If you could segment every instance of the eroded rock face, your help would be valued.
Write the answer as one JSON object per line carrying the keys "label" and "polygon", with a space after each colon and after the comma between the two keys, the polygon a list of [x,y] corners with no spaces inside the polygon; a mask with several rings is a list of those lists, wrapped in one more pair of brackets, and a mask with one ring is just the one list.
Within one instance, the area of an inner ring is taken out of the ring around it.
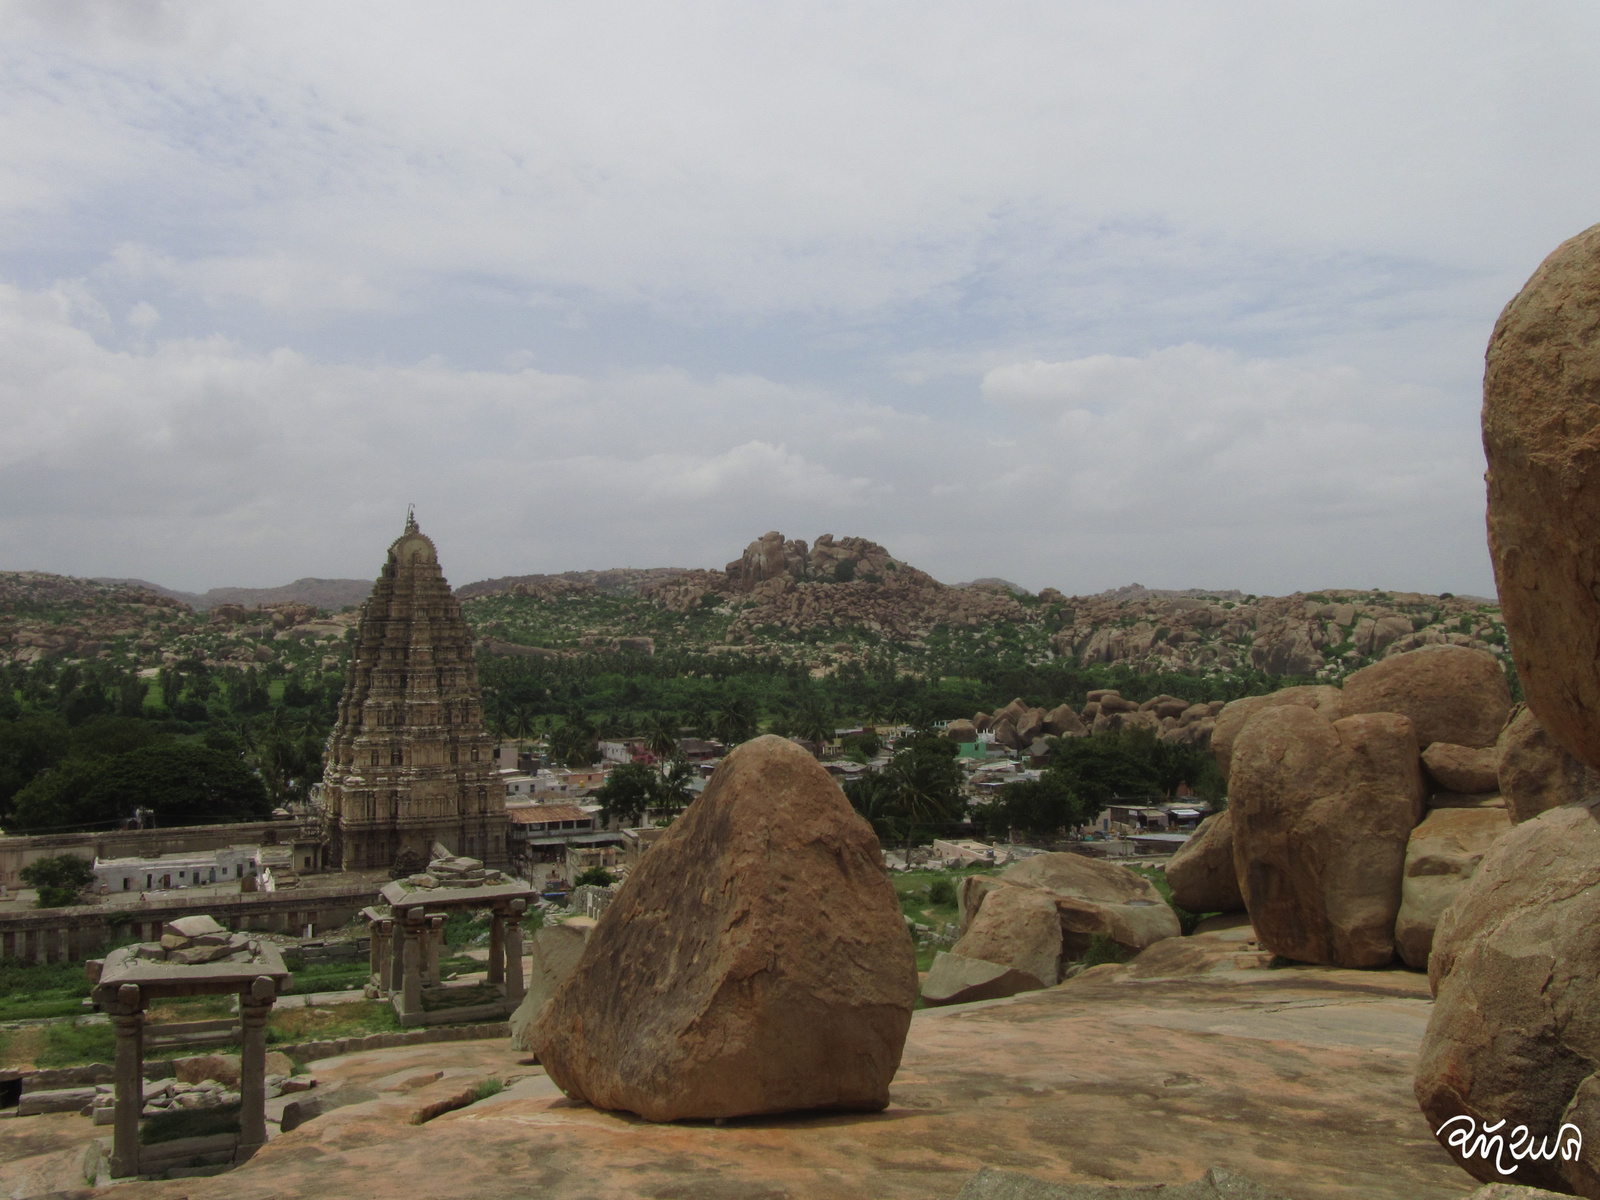
{"label": "eroded rock face", "polygon": [[914,950],[875,837],[822,767],[801,748],[770,734],[743,744],[723,761],[704,792],[640,862],[600,920],[577,966],[538,1018],[531,1041],[550,1077],[570,1096],[658,1121],[724,1117],[820,1108],[877,1110],[885,1106],[917,996]]}
{"label": "eroded rock face", "polygon": [[1600,773],[1571,755],[1552,739],[1526,705],[1519,707],[1503,730],[1496,746],[1496,765],[1499,788],[1514,823],[1524,821],[1552,808],[1584,800],[1600,793]]}
{"label": "eroded rock face", "polygon": [[1225,777],[1230,775],[1233,746],[1245,725],[1257,713],[1267,709],[1287,705],[1304,706],[1321,712],[1330,722],[1344,715],[1341,689],[1327,685],[1308,685],[1284,689],[1267,695],[1247,697],[1227,703],[1216,717],[1210,743],[1212,751]]}
{"label": "eroded rock face", "polygon": [[[1600,813],[1595,804],[1563,806],[1522,823],[1497,839],[1438,924],[1428,970],[1436,1001],[1421,1048],[1415,1082],[1416,1097],[1433,1130],[1463,1114],[1482,1124],[1507,1119],[1507,1129],[1523,1123],[1539,1137],[1554,1137],[1577,1090],[1600,1066]],[[1519,1183],[1565,1191],[1573,1184],[1559,1160],[1522,1163],[1517,1174]],[[1493,1180],[1492,1164],[1457,1157],[1462,1167],[1481,1180]]]}
{"label": "eroded rock face", "polygon": [[1413,969],[1426,970],[1438,919],[1473,874],[1493,841],[1512,827],[1509,817],[1503,808],[1436,808],[1412,831],[1407,845],[1400,910],[1395,925],[1395,947],[1402,960]]}
{"label": "eroded rock face", "polygon": [[1600,767],[1600,575],[1600,559],[1595,552],[1600,526],[1600,474],[1594,450],[1600,429],[1600,228],[1599,224],[1566,241],[1549,256],[1500,315],[1488,346],[1484,386],[1483,437],[1487,461],[1489,546],[1506,626],[1527,703],[1556,742],[1593,767]]}
{"label": "eroded rock face", "polygon": [[1178,936],[1181,931],[1174,912],[1149,881],[1125,867],[1070,853],[1053,853],[1034,856],[1006,867],[997,878],[1001,888],[968,896],[970,931],[996,893],[1015,886],[1042,892],[1054,902],[1061,925],[1063,962],[1081,960],[1095,935],[1104,935],[1122,947],[1136,952],[1165,937]]}
{"label": "eroded rock face", "polygon": [[1474,748],[1493,746],[1511,711],[1511,696],[1505,672],[1491,653],[1461,646],[1439,645],[1397,654],[1347,676],[1343,686],[1343,715],[1386,712],[1399,713],[1411,719],[1420,747],[1439,742]]}
{"label": "eroded rock face", "polygon": [[940,951],[936,955],[922,989],[922,997],[926,1005],[937,1006],[966,1003],[1001,998],[1041,988],[1038,980],[1029,973],[981,959],[969,958],[958,953]]}
{"label": "eroded rock face", "polygon": [[971,959],[978,959],[1023,972],[1037,981],[1036,987],[1054,986],[1060,979],[1062,944],[1061,926],[1054,899],[1051,895],[1029,888],[1003,886],[985,898],[980,910],[964,934],[952,948],[952,953]]}
{"label": "eroded rock face", "polygon": [[1229,813],[1224,811],[1207,817],[1190,838],[1172,857],[1166,869],[1166,877],[1174,900],[1178,905],[1195,913],[1219,912],[1227,913],[1244,911],[1245,906],[1234,868],[1232,825]]}
{"label": "eroded rock face", "polygon": [[1351,967],[1377,967],[1392,961],[1406,845],[1411,832],[1423,816],[1425,792],[1412,722],[1395,713],[1370,713],[1331,722],[1313,708],[1286,704],[1256,714],[1245,727],[1234,748],[1229,803],[1236,875],[1261,946],[1296,961]]}
{"label": "eroded rock face", "polygon": [[563,923],[543,926],[534,932],[530,946],[529,978],[524,998],[509,1019],[512,1048],[524,1051],[532,1051],[531,1036],[538,1015],[560,986],[575,969],[596,922],[586,917],[574,917]]}

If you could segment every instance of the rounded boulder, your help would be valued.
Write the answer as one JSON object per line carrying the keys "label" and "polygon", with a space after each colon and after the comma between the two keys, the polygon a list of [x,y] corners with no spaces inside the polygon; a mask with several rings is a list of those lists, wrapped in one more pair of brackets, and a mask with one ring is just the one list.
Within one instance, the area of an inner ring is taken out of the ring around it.
{"label": "rounded boulder", "polygon": [[572,1098],[657,1121],[721,1118],[812,1109],[878,1110],[886,1106],[917,996],[914,949],[874,833],[811,754],[770,734],[745,743],[727,756],[702,794],[651,848],[602,915],[575,969],[541,1012],[530,1041],[551,1079]]}

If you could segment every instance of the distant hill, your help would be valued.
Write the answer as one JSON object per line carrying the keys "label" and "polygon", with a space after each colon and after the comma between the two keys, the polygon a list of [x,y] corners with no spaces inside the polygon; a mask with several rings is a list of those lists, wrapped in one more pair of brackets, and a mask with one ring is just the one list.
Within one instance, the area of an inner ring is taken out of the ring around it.
{"label": "distant hill", "polygon": [[686,574],[688,569],[671,567],[645,568],[624,567],[605,570],[570,571],[557,574],[538,574],[511,576],[472,582],[455,589],[455,594],[462,599],[505,593],[540,595],[550,592],[568,592],[574,589],[591,590],[602,595],[617,596],[633,596],[648,587]]}
{"label": "distant hill", "polygon": [[950,585],[958,589],[977,588],[985,588],[1005,591],[1015,595],[1032,595],[1029,591],[1020,585],[999,577],[983,577],[966,582]]}
{"label": "distant hill", "polygon": [[306,578],[282,586],[270,588],[250,588],[228,587],[213,588],[202,594],[174,590],[147,581],[132,579],[97,579],[96,582],[146,589],[188,604],[198,611],[205,611],[225,603],[251,607],[264,604],[295,603],[336,611],[346,606],[360,604],[372,593],[372,580]]}

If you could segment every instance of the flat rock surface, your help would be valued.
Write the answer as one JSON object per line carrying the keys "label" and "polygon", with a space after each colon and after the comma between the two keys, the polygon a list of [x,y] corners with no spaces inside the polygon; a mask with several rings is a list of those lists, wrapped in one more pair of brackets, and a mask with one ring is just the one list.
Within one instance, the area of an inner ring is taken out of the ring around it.
{"label": "flat rock surface", "polygon": [[[917,1012],[886,1112],[658,1125],[573,1104],[503,1041],[451,1043],[346,1056],[316,1063],[319,1087],[405,1082],[404,1072],[453,1074],[338,1111],[274,1140],[254,1162],[221,1177],[119,1187],[123,1200],[267,1200],[278,1197],[389,1200],[398,1188],[445,1200],[495,1196],[763,1198],[954,1198],[983,1165],[1055,1182],[1143,1184],[1189,1182],[1213,1167],[1241,1174],[1290,1199],[1426,1200],[1465,1197],[1475,1186],[1434,1140],[1410,1092],[1417,1051],[1431,1006],[1425,977],[1404,970],[1248,969],[1249,926],[1224,924],[1213,937],[1196,937],[1153,978],[1116,965],[1095,968],[1059,987],[998,1001]],[[439,1089],[458,1092],[471,1072],[522,1077],[499,1095],[414,1126],[411,1115]],[[0,1139],[28,1121],[0,1123]]]}

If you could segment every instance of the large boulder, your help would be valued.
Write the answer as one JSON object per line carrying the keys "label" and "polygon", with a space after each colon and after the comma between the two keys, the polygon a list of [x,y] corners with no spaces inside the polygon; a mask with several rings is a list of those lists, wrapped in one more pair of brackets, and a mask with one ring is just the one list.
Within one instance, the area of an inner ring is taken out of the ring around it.
{"label": "large boulder", "polygon": [[1513,822],[1528,820],[1549,809],[1580,801],[1600,794],[1600,774],[1567,752],[1550,737],[1531,710],[1524,705],[1519,707],[1501,733],[1495,749],[1498,784]]}
{"label": "large boulder", "polygon": [[1029,973],[985,960],[968,958],[958,953],[938,951],[923,984],[921,995],[924,1003],[931,1007],[1002,998],[1040,988],[1038,980]]}
{"label": "large boulder", "polygon": [[1023,744],[1018,734],[1015,724],[1008,718],[996,722],[992,728],[995,744],[1012,749],[1020,749]]}
{"label": "large boulder", "polygon": [[1016,725],[1017,736],[1022,745],[1027,745],[1045,733],[1044,727],[1045,711],[1041,709],[1029,709],[1019,716]]}
{"label": "large boulder", "polygon": [[1445,792],[1470,795],[1495,792],[1499,788],[1494,747],[1474,748],[1435,741],[1422,751],[1422,760],[1429,776]]}
{"label": "large boulder", "polygon": [[[1435,1132],[1459,1116],[1469,1118],[1479,1127],[1505,1121],[1502,1136],[1524,1124],[1536,1139],[1555,1138],[1578,1091],[1600,1068],[1600,822],[1600,802],[1558,808],[1519,824],[1496,840],[1437,925],[1428,969],[1436,1001],[1420,1051],[1415,1083],[1417,1100]],[[1578,1185],[1571,1161],[1520,1161],[1517,1182],[1564,1191]],[[1494,1165],[1440,1140],[1462,1166],[1482,1181],[1495,1179]]]}
{"label": "large boulder", "polygon": [[1304,706],[1321,712],[1330,722],[1344,715],[1342,709],[1343,697],[1340,689],[1329,685],[1307,685],[1288,688],[1266,695],[1241,698],[1225,705],[1216,717],[1210,745],[1224,777],[1230,776],[1233,745],[1248,721],[1259,712],[1285,705]]}
{"label": "large boulder", "polygon": [[1443,808],[1432,810],[1412,832],[1407,845],[1400,908],[1395,927],[1395,946],[1400,957],[1410,968],[1426,970],[1438,919],[1475,872],[1484,854],[1496,839],[1512,827],[1505,808]]}
{"label": "large boulder", "polygon": [[949,722],[943,732],[943,736],[958,743],[972,743],[978,740],[978,731],[972,722],[965,720],[955,720]]}
{"label": "large boulder", "polygon": [[530,940],[529,975],[525,997],[509,1019],[512,1049],[526,1052],[532,1050],[531,1033],[539,1013],[576,966],[596,923],[591,917],[572,917],[561,924],[541,926]]}
{"label": "large boulder", "polygon": [[1347,676],[1343,690],[1343,715],[1384,712],[1399,713],[1411,719],[1419,746],[1440,742],[1475,748],[1493,746],[1511,711],[1510,688],[1499,660],[1486,651],[1451,645],[1435,645],[1392,656]]}
{"label": "large boulder", "polygon": [[877,1110],[886,1107],[918,992],[914,950],[876,838],[823,768],[806,751],[769,734],[745,743],[725,757],[702,794],[652,847],[604,912],[576,967],[539,1016],[530,1042],[550,1078],[572,1098],[657,1121],[728,1117],[811,1109]]}
{"label": "large boulder", "polygon": [[1148,880],[1123,866],[1069,853],[1048,853],[1034,856],[1006,867],[997,878],[1001,888],[969,896],[969,932],[997,892],[1013,886],[1042,892],[1054,902],[1061,925],[1063,962],[1081,960],[1095,936],[1104,936],[1129,951],[1138,951],[1163,938],[1179,935],[1181,931],[1171,907]]}
{"label": "large boulder", "polygon": [[1600,462],[1594,450],[1600,439],[1600,337],[1600,228],[1598,224],[1563,243],[1547,258],[1500,315],[1487,349],[1482,420],[1487,473],[1489,547],[1509,640],[1527,703],[1556,742],[1592,767],[1600,767],[1600,569]]}
{"label": "large boulder", "polygon": [[1086,732],[1083,724],[1075,711],[1068,704],[1063,704],[1047,712],[1044,722],[1044,729],[1047,734],[1053,736],[1079,736]]}
{"label": "large boulder", "polygon": [[1412,722],[1395,713],[1364,714],[1331,722],[1314,708],[1287,704],[1255,714],[1234,745],[1229,799],[1236,875],[1262,947],[1294,960],[1346,967],[1378,967],[1391,961],[1406,847],[1410,833],[1423,816],[1425,792]]}
{"label": "large boulder", "polygon": [[958,910],[957,937],[964,936],[983,901],[983,897],[989,892],[1004,886],[996,877],[976,874],[963,877],[957,889]]}
{"label": "large boulder", "polygon": [[1004,886],[985,899],[980,910],[964,934],[951,948],[952,952],[970,959],[979,959],[1023,972],[1037,981],[1036,987],[1054,986],[1060,980],[1062,945],[1061,924],[1054,899],[1046,893],[1029,888]]}
{"label": "large boulder", "polygon": [[1166,867],[1166,876],[1174,903],[1194,913],[1244,911],[1245,905],[1234,868],[1232,822],[1227,810],[1207,817],[1172,857]]}

